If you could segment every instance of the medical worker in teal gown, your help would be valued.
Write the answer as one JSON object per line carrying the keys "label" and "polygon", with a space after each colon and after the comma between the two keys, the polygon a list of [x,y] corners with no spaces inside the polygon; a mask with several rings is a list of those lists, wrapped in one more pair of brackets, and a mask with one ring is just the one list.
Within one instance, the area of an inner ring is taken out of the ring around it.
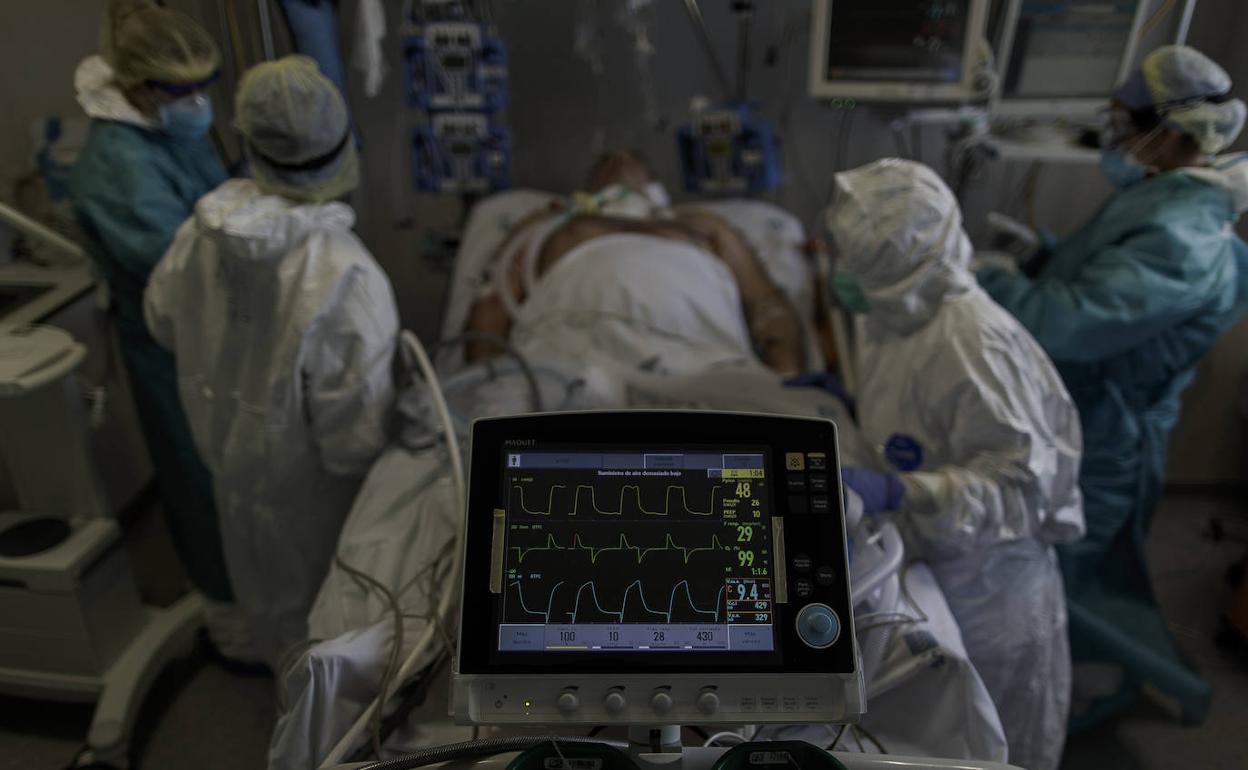
{"label": "medical worker in teal gown", "polygon": [[210,36],[188,16],[138,0],[124,0],[107,5],[101,35],[101,54],[82,61],[74,78],[80,103],[92,120],[89,135],[71,174],[71,198],[90,253],[110,290],[112,315],[144,436],[155,467],[158,492],[175,548],[195,587],[208,599],[208,627],[214,641],[225,654],[246,644],[228,629],[243,626],[229,622],[233,597],[224,561],[210,477],[196,451],[178,398],[173,357],[154,342],[144,324],[142,300],[150,271],[155,267],[198,198],[225,180],[225,172],[207,136],[212,123],[212,105],[203,89],[217,77],[220,53]]}
{"label": "medical worker in teal gown", "polygon": [[1212,689],[1185,664],[1159,612],[1144,557],[1144,539],[1163,484],[1168,436],[1179,415],[1181,393],[1192,379],[1195,365],[1242,310],[1248,279],[1248,249],[1233,227],[1248,204],[1248,157],[1219,154],[1235,140],[1245,122],[1245,104],[1231,95],[1231,80],[1222,68],[1192,48],[1168,45],[1150,54],[1114,96],[1108,117],[1100,167],[1119,191],[1077,233],[1022,265],[1021,273],[993,266],[977,274],[982,287],[1026,326],[1054,360],[1081,414],[1084,442],[1081,478],[1087,527],[1087,538],[1058,548],[1068,596],[1074,687],[1071,730],[1076,732],[1130,705],[1142,685],[1149,684],[1179,702],[1188,723],[1201,722],[1208,708]]}

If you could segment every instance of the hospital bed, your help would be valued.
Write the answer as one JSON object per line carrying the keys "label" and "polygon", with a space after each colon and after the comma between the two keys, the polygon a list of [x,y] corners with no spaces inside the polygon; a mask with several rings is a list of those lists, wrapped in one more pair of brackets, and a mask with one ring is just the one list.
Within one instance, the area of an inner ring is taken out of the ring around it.
{"label": "hospital bed", "polygon": [[[339,762],[352,756],[341,740],[375,696],[389,662],[404,659],[421,644],[413,672],[442,663],[449,632],[431,618],[450,581],[455,536],[462,522],[445,469],[447,457],[430,400],[420,387],[407,391],[401,406],[406,426],[398,443],[386,451],[369,474],[340,537],[338,556],[343,562],[366,572],[393,594],[388,596],[338,566],[332,567],[309,618],[311,643],[279,671],[280,712],[269,755],[271,768],[317,767],[328,755]],[[851,522],[855,616],[867,619],[859,636],[871,704],[863,725],[890,751],[918,755],[1003,761],[1006,751],[1000,723],[979,677],[969,663],[956,625],[930,572],[922,564],[906,567],[900,538],[890,524],[858,517]],[[464,438],[471,418],[550,410],[675,407],[791,414],[829,418],[842,427],[842,452],[847,461],[864,456],[843,404],[821,390],[784,388],[776,375],[753,361],[730,355],[677,372],[636,365],[611,372],[612,387],[598,388],[590,363],[534,344],[529,351],[544,351],[527,362],[504,356],[486,365],[466,366],[453,347],[437,356],[450,410]],[[484,200],[471,215],[455,267],[442,335],[456,338],[489,272],[489,260],[511,224],[553,197],[533,191],[515,191]],[[813,279],[800,247],[805,235],[795,218],[763,202],[725,201],[705,205],[738,225],[805,319],[811,317]],[[442,679],[423,682],[430,693],[424,706],[416,705],[384,744],[388,753],[465,739],[465,729],[453,727],[436,706]],[[800,734],[814,743],[828,744],[836,734],[832,728],[807,727]],[[851,734],[844,735],[839,748],[858,748]],[[401,633],[394,617],[396,604],[402,616]],[[918,703],[925,719],[914,719]]]}

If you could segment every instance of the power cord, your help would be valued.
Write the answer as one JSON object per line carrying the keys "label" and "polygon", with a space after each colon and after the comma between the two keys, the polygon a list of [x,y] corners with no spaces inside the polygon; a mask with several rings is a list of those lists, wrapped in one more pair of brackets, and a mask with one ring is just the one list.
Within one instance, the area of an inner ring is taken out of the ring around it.
{"label": "power cord", "polygon": [[[329,768],[339,764],[367,726],[375,723],[374,719],[391,696],[396,681],[400,687],[412,676],[417,661],[426,654],[436,635],[441,634],[444,644],[450,639],[442,623],[448,618],[456,595],[456,591],[444,591],[433,619],[395,675],[390,678],[375,698],[322,761],[321,768]],[[427,384],[436,411],[442,423],[457,499],[457,506],[462,516],[466,514],[466,483],[462,456],[458,437],[434,367],[420,340],[411,331],[405,330],[399,335],[402,348],[417,364]],[[461,543],[454,551],[455,557],[449,575],[458,574],[463,552]]]}

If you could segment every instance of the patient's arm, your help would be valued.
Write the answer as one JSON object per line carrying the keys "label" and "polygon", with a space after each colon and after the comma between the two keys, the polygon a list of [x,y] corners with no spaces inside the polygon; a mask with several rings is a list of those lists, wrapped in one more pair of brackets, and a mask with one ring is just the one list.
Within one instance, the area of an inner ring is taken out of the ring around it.
{"label": "patient's arm", "polygon": [[[523,261],[519,258],[523,251],[514,249],[519,239],[532,234],[534,226],[554,215],[550,208],[541,208],[527,215],[514,225],[492,256],[489,264],[494,264],[512,254],[512,263],[506,267],[508,271],[508,289],[519,303],[523,299]],[[505,339],[509,337],[512,323],[502,299],[492,286],[487,286],[482,294],[472,306],[464,330]],[[464,345],[465,362],[472,363],[499,355],[505,351],[501,346],[488,340],[478,338],[467,340]]]}
{"label": "patient's arm", "polygon": [[803,332],[799,316],[787,296],[771,279],[762,263],[741,234],[723,219],[710,213],[686,208],[677,211],[677,221],[690,229],[709,243],[709,249],[721,259],[734,275],[741,295],[744,313],[752,340],[764,363],[782,374],[796,374],[804,370]]}

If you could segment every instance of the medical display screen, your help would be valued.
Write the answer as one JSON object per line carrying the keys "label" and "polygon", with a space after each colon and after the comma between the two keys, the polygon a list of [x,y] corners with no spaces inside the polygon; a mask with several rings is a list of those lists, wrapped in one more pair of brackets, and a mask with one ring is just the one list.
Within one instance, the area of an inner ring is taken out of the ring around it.
{"label": "medical display screen", "polygon": [[1104,0],[1074,0],[1067,2],[1024,0],[1021,5],[1003,90],[1006,98],[1055,98],[1106,97],[1114,87],[1133,32],[1138,2],[1108,2]]}
{"label": "medical display screen", "polygon": [[951,83],[961,80],[971,0],[872,0],[861,2],[843,2],[835,0],[830,3],[830,31],[827,48],[826,80],[893,81]]}
{"label": "medical display screen", "polygon": [[496,518],[503,518],[503,587],[497,644],[499,653],[559,652],[676,653],[687,651],[771,654],[776,650],[773,601],[772,486],[768,449],[759,446],[607,447],[576,446],[505,451]]}

